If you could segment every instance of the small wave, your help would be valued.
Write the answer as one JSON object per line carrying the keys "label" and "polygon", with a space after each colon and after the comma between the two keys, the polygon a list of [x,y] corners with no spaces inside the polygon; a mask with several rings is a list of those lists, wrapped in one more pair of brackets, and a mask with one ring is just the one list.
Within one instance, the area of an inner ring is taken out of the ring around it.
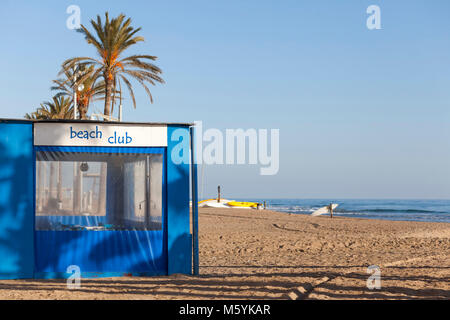
{"label": "small wave", "polygon": [[441,211],[426,210],[418,209],[386,209],[376,208],[374,209],[364,209],[360,210],[356,209],[351,210],[341,209],[336,209],[335,212],[340,213],[345,213],[349,212],[352,213],[356,212],[381,213],[426,213],[430,214],[441,213],[447,213],[449,212]]}
{"label": "small wave", "polygon": [[281,211],[287,211],[304,212],[311,212],[317,209],[312,208],[307,208],[299,206],[269,206],[269,210],[270,209]]}
{"label": "small wave", "polygon": [[[348,214],[374,213],[403,213],[407,214],[411,213],[436,214],[447,214],[450,212],[442,211],[425,210],[417,209],[383,209],[379,208],[369,209],[338,209],[340,208],[334,210],[335,213]],[[318,207],[312,207],[290,206],[271,206],[268,208],[281,211],[309,212],[312,212],[320,208]]]}
{"label": "small wave", "polygon": [[[374,219],[395,220],[424,221],[437,222],[450,222],[450,202],[443,204],[430,201],[429,205],[425,203],[415,207],[416,203],[413,201],[409,203],[402,201],[398,202],[370,201],[346,202],[337,200],[333,202],[341,204],[333,212],[338,216],[343,216]],[[294,214],[299,214],[308,215],[320,208],[326,205],[326,203],[307,201],[294,203],[291,201],[285,201],[278,200],[273,202],[267,207],[272,210]]]}

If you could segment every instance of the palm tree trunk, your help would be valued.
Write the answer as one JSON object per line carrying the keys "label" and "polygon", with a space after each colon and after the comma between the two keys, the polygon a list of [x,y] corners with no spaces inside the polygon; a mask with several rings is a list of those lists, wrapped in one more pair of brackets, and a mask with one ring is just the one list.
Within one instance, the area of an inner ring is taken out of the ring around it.
{"label": "palm tree trunk", "polygon": [[81,105],[80,107],[79,105],[80,119],[85,120],[87,119],[87,115],[86,117],[87,111],[87,106],[83,105]]}
{"label": "palm tree trunk", "polygon": [[109,73],[105,72],[104,77],[106,89],[105,92],[105,98],[104,115],[109,116],[110,116],[111,104],[111,95],[113,87],[113,81],[108,78],[108,74]]}

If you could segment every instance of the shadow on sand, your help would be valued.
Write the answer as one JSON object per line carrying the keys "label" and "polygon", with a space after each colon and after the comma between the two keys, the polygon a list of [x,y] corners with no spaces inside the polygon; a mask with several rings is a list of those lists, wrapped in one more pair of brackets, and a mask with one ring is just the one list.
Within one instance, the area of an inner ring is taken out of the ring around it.
{"label": "shadow on sand", "polygon": [[[256,267],[254,272],[248,272],[244,269],[253,267],[228,266],[223,269],[243,268],[245,273],[222,273],[201,275],[197,277],[191,276],[179,275],[150,278],[123,278],[82,279],[82,285],[78,292],[92,295],[92,299],[97,294],[105,294],[112,298],[127,294],[127,298],[145,298],[154,299],[162,296],[177,299],[259,299],[263,298],[278,299],[288,299],[287,293],[295,291],[299,286],[306,286],[310,283],[326,276],[329,280],[312,289],[304,298],[315,298],[311,293],[320,294],[320,298],[331,299],[450,299],[450,290],[430,288],[430,285],[450,281],[448,277],[393,275],[387,275],[382,278],[384,284],[380,290],[369,290],[366,286],[367,274],[352,272],[333,272],[333,268],[346,268],[354,270],[355,266],[313,266],[295,267],[298,272],[279,272],[278,269],[294,268],[290,266],[280,266],[262,267],[268,269],[264,273],[256,271],[261,267]],[[23,290],[27,291],[56,290],[66,290],[64,280],[23,280],[18,283],[0,283],[0,290]],[[422,288],[417,288],[417,283],[413,288],[407,283],[412,281],[428,284]],[[208,272],[209,266],[201,267],[200,271]],[[395,285],[390,285],[389,281],[397,281]],[[398,269],[408,269],[408,267],[394,267]],[[406,286],[397,286],[400,281]],[[323,271],[315,270],[323,267]],[[314,271],[300,271],[309,269]]]}

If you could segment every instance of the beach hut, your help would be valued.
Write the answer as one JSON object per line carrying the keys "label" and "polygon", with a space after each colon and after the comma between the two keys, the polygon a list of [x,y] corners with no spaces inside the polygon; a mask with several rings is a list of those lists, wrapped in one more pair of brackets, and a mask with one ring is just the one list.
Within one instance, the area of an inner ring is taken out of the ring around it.
{"label": "beach hut", "polygon": [[193,126],[187,123],[139,123],[84,121],[43,121],[0,119],[0,279],[41,278],[67,278],[77,269],[83,277],[112,276],[142,276],[165,275],[176,273],[189,274],[198,273],[197,220],[196,206],[190,214],[189,202],[191,193],[196,204],[196,170],[193,159]]}

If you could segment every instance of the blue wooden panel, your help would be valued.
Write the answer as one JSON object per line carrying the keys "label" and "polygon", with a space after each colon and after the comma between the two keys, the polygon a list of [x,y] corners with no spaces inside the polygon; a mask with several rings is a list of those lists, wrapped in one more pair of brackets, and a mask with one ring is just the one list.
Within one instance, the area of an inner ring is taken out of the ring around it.
{"label": "blue wooden panel", "polygon": [[41,274],[50,274],[59,275],[64,274],[70,265],[77,265],[83,273],[102,273],[119,272],[124,273],[143,272],[154,275],[165,274],[167,269],[167,257],[163,249],[163,231],[137,231],[36,231],[36,273]]}
{"label": "blue wooden panel", "polygon": [[0,279],[33,278],[34,252],[33,234],[34,224],[34,164],[32,134],[32,123],[0,123]]}
{"label": "blue wooden panel", "polygon": [[[191,152],[191,183],[192,211],[192,231],[192,242],[193,248],[192,252],[193,256],[193,274],[198,276],[199,272],[199,262],[198,223],[198,200],[197,177],[197,165],[196,152]],[[195,131],[194,127],[191,127],[190,132],[190,143],[191,150],[195,150]]]}
{"label": "blue wooden panel", "polygon": [[[81,272],[81,278],[94,278],[115,277],[145,277],[166,275],[168,273],[165,271],[160,273],[150,272]],[[35,279],[66,279],[73,275],[73,273],[61,272],[35,272]]]}
{"label": "blue wooden panel", "polygon": [[190,229],[189,204],[189,128],[185,127],[168,126],[168,133],[167,162],[167,220],[168,274],[178,273],[191,274],[192,266],[192,253]]}

